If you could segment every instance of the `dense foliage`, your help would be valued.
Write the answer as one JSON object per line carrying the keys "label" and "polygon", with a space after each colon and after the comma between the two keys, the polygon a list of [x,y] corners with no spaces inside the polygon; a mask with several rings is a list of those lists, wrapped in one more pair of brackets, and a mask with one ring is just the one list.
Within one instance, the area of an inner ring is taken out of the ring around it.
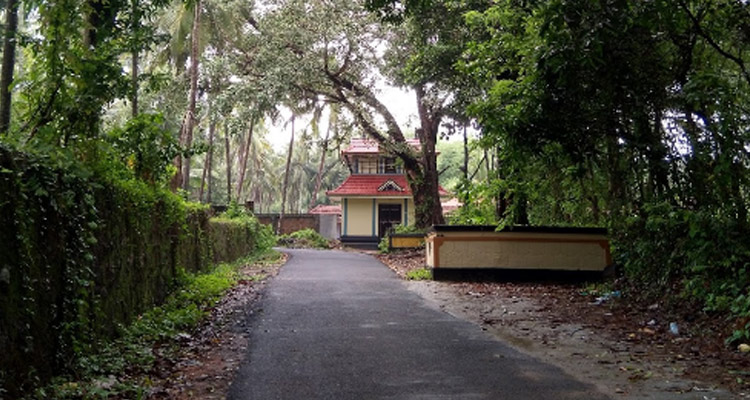
{"label": "dense foliage", "polygon": [[219,299],[240,280],[263,280],[265,275],[244,275],[240,268],[249,264],[266,264],[279,261],[280,253],[268,249],[256,251],[251,257],[244,257],[232,263],[222,263],[208,272],[193,274],[180,269],[175,285],[176,289],[161,305],[154,307],[143,313],[131,324],[119,326],[119,336],[114,340],[101,340],[95,350],[76,360],[76,366],[72,373],[55,377],[51,383],[35,389],[22,398],[38,399],[123,398],[143,398],[148,394],[149,382],[143,379],[154,367],[158,357],[168,357],[180,349],[180,342],[189,335],[209,313]]}
{"label": "dense foliage", "polygon": [[207,207],[186,202],[167,190],[137,179],[86,173],[74,167],[50,167],[50,160],[0,148],[0,189],[4,194],[0,202],[0,252],[4,256],[0,265],[0,348],[5,356],[0,359],[0,380],[12,396],[43,383],[52,376],[62,372],[78,374],[83,367],[79,361],[97,350],[99,341],[119,335],[118,325],[127,323],[144,310],[163,301],[171,291],[179,270],[195,273],[204,270],[213,263],[227,261],[269,248],[275,242],[269,226],[260,225],[253,216],[210,219]]}
{"label": "dense foliage", "polygon": [[[481,144],[495,155],[494,176],[487,184],[467,181],[457,187],[461,200],[470,205],[453,216],[460,223],[517,223],[609,226],[613,237],[615,255],[629,279],[646,296],[670,298],[673,303],[689,303],[706,312],[727,313],[747,321],[750,252],[747,209],[749,204],[750,98],[750,4],[735,0],[662,0],[643,2],[620,0],[575,0],[474,2],[470,1],[384,1],[370,2],[387,20],[415,26],[432,39],[419,48],[415,60],[439,53],[447,57],[456,81],[455,92],[472,92],[465,110],[481,128]],[[742,322],[732,338],[747,337],[748,327]],[[456,18],[435,19],[434,8],[440,8]]]}
{"label": "dense foliage", "polygon": [[291,234],[281,235],[278,239],[279,243],[287,247],[300,248],[308,248],[327,249],[331,247],[330,241],[314,230],[309,228],[289,233]]}

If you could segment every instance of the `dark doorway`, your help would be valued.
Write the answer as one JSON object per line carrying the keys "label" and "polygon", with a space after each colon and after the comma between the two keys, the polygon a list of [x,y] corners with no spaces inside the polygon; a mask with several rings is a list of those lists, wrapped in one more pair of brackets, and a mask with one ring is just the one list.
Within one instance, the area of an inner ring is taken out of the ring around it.
{"label": "dark doorway", "polygon": [[391,227],[401,223],[401,204],[380,204],[378,207],[378,236],[382,238],[388,231]]}

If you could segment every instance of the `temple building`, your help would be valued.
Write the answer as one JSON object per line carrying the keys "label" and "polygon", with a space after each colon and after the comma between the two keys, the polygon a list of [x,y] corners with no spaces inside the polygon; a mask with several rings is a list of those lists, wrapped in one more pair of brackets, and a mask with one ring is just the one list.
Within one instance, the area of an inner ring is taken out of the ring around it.
{"label": "temple building", "polygon": [[[414,224],[414,203],[412,193],[403,170],[396,158],[385,153],[375,140],[356,138],[351,140],[350,145],[340,154],[350,171],[350,176],[337,188],[326,193],[332,200],[341,202],[341,240],[343,244],[366,246],[376,245],[392,226]],[[407,143],[419,150],[420,144],[419,139],[408,139]],[[449,196],[444,189],[440,188],[440,197]]]}

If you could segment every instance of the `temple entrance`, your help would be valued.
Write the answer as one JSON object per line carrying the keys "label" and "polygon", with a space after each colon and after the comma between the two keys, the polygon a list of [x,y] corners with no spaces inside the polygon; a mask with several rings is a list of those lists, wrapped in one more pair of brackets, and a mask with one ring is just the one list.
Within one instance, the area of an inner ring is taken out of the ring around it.
{"label": "temple entrance", "polygon": [[391,227],[399,224],[403,221],[401,219],[402,213],[400,204],[379,204],[378,209],[378,236],[382,238],[388,231]]}

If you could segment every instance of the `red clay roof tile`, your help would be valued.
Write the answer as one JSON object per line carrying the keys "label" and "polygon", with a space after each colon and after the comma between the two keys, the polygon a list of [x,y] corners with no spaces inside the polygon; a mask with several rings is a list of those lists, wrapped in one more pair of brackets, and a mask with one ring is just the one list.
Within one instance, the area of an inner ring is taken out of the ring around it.
{"label": "red clay roof tile", "polygon": [[[355,174],[348,177],[338,188],[325,192],[329,196],[341,197],[350,196],[404,197],[411,197],[412,193],[410,188],[404,175],[379,175]],[[439,189],[440,196],[445,196],[450,195],[441,186]],[[400,187],[403,190],[390,190],[395,188],[394,186]],[[395,185],[390,185],[388,181],[390,181]]]}

